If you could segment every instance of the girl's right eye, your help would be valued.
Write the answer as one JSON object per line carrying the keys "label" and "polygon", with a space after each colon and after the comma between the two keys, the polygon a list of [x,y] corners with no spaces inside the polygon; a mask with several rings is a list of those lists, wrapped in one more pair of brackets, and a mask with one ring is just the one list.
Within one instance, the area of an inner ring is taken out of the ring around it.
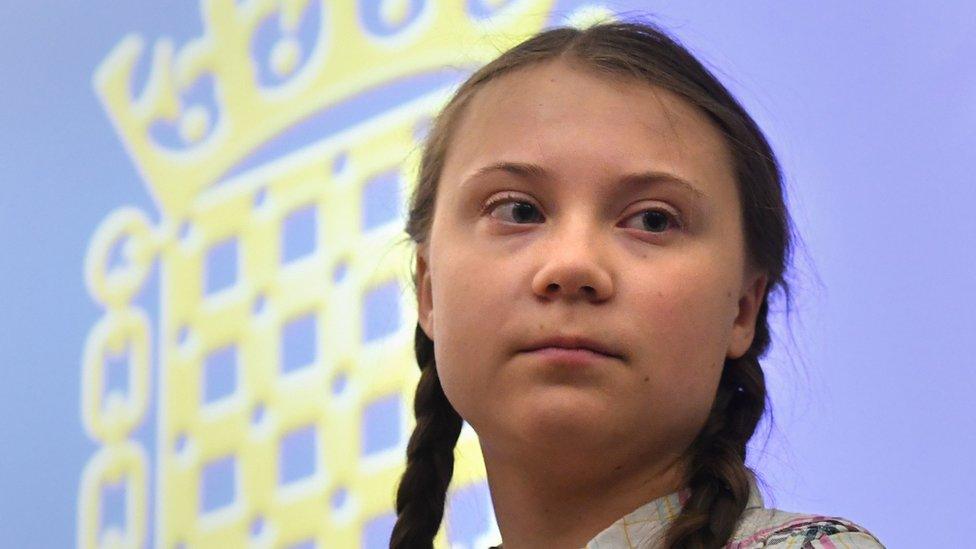
{"label": "girl's right eye", "polygon": [[[520,224],[528,218],[534,217],[532,213],[539,211],[533,204],[516,195],[503,195],[487,203],[483,208],[483,212],[491,213],[497,210],[502,211],[509,210],[514,223]],[[513,206],[510,208],[496,208],[496,206]]]}

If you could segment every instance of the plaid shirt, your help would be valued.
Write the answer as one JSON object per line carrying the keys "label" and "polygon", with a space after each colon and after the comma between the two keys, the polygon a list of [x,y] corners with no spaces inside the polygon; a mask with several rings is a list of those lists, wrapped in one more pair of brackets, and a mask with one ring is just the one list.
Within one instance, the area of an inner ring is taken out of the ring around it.
{"label": "plaid shirt", "polygon": [[[750,478],[750,497],[729,543],[725,545],[725,549],[754,549],[758,548],[793,549],[884,549],[884,545],[865,528],[849,520],[837,517],[789,512],[766,508],[754,478]],[[662,547],[665,533],[670,523],[678,516],[684,503],[690,496],[690,489],[686,488],[651,501],[616,521],[588,542],[584,549],[657,549]],[[498,545],[496,549],[504,549],[503,545]]]}
{"label": "plaid shirt", "polygon": [[[749,500],[729,543],[725,545],[726,549],[753,549],[764,547],[780,549],[884,549],[884,545],[865,528],[843,518],[789,512],[766,508],[754,478],[750,478]],[[686,488],[677,492],[658,498],[643,505],[612,524],[586,544],[586,549],[653,549],[661,547],[667,527],[681,511],[681,507],[691,494],[690,489]]]}

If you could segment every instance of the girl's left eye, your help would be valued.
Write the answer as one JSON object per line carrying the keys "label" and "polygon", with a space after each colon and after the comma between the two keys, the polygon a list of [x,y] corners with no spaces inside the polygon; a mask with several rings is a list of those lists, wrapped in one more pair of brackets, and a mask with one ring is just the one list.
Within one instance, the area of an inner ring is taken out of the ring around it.
{"label": "girl's left eye", "polygon": [[[662,207],[656,207],[643,210],[627,219],[639,219],[643,231],[655,234],[666,232],[668,228],[677,229],[681,228],[678,215],[670,210]],[[524,224],[521,222],[538,216],[538,209],[530,202],[519,197],[507,195],[491,201],[484,206],[483,213],[488,212],[490,213],[503,208],[496,208],[496,206],[513,206],[511,209],[513,220],[516,224]]]}

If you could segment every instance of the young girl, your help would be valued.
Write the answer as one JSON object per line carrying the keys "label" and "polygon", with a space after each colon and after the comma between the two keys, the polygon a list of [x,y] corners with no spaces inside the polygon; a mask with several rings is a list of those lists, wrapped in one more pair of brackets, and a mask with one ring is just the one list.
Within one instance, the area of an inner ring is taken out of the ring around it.
{"label": "young girl", "polygon": [[790,299],[784,276],[791,248],[791,225],[784,201],[779,166],[761,130],[725,88],[689,52],[652,24],[632,22],[547,30],[509,50],[471,76],[443,109],[427,138],[406,229],[417,248],[414,282],[419,310],[414,349],[422,372],[415,398],[416,425],[407,450],[407,466],[398,488],[391,549],[430,548],[441,523],[462,418],[478,433],[503,549],[549,548],[882,547],[867,529],[842,518],[798,514],[764,508],[752,471],[745,466],[746,446],[765,410],[767,395],[759,359],[769,347],[767,295],[777,287]]}

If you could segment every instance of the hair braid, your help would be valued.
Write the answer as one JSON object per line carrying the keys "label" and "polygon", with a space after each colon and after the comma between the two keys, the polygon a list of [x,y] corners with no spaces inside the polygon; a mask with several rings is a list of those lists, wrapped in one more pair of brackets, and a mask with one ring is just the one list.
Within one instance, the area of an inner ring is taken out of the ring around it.
{"label": "hair braid", "polygon": [[415,334],[415,356],[422,373],[415,393],[414,408],[416,424],[407,447],[407,465],[397,489],[395,509],[397,513],[397,520],[392,532],[390,543],[390,549],[410,549],[431,548],[443,517],[447,490],[453,475],[454,463],[454,449],[462,427],[462,419],[447,399],[442,389],[436,369],[433,342],[422,330],[418,323]]}
{"label": "hair braid", "polygon": [[726,360],[713,406],[704,427],[687,452],[690,456],[687,485],[691,488],[691,495],[668,531],[665,545],[670,548],[710,549],[724,546],[733,534],[736,525],[748,501],[750,489],[749,470],[745,464],[746,446],[765,410],[767,396],[765,380],[758,358],[768,345],[769,337],[766,315],[768,304],[764,301],[760,310],[754,339],[750,348],[742,357]]}

